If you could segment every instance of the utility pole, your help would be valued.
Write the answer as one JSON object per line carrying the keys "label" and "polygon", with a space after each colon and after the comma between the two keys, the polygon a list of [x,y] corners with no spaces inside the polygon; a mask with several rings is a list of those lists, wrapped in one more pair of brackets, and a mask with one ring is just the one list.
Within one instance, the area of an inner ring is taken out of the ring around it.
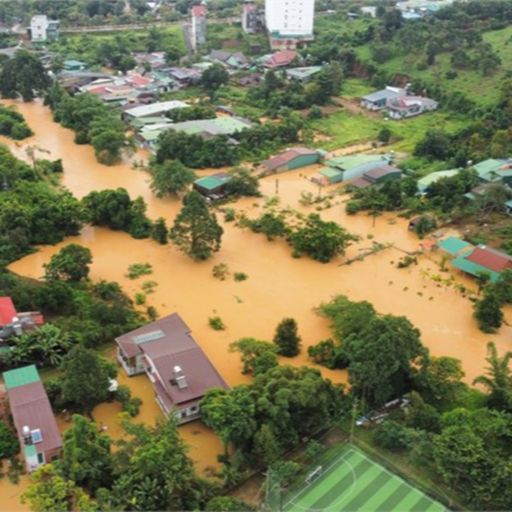
{"label": "utility pole", "polygon": [[279,179],[276,179],[275,186],[275,191],[276,195],[279,195]]}

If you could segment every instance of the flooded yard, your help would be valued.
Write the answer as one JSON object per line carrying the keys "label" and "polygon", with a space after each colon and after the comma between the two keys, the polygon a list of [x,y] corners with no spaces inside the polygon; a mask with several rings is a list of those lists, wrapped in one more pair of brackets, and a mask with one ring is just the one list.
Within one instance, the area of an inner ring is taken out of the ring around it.
{"label": "flooded yard", "polygon": [[[420,241],[407,230],[407,221],[389,214],[373,219],[366,215],[346,216],[343,196],[336,196],[331,201],[332,207],[319,212],[323,218],[336,221],[351,232],[361,236],[361,241],[349,248],[347,255],[324,265],[306,258],[294,259],[288,246],[282,241],[267,242],[265,237],[238,228],[232,223],[223,224],[225,231],[220,252],[207,262],[195,263],[171,246],[162,246],[150,240],[135,240],[126,234],[101,228],[86,227],[81,234],[55,246],[41,247],[39,251],[12,264],[11,270],[25,276],[42,277],[44,263],[64,245],[73,242],[89,247],[94,255],[90,278],[118,281],[132,298],[146,280],[157,281],[154,293],[147,296],[147,304],[155,307],[161,316],[177,311],[191,328],[194,336],[228,383],[233,386],[248,381],[240,372],[239,356],[228,351],[229,344],[240,337],[249,336],[271,341],[276,325],[286,316],[297,320],[304,348],[299,356],[283,362],[295,365],[309,364],[306,348],[330,336],[328,322],[315,313],[314,308],[337,294],[344,294],[353,300],[368,300],[380,312],[406,316],[421,330],[424,343],[434,356],[446,355],[461,359],[468,383],[483,372],[487,341],[493,339],[500,351],[511,349],[512,327],[505,325],[497,335],[488,336],[479,331],[472,317],[472,303],[455,289],[436,282],[428,274],[440,274],[438,264],[426,257],[420,257],[418,265],[399,270],[396,265],[406,251],[415,251]],[[17,105],[36,135],[20,143],[5,141],[17,156],[26,158],[25,147],[34,145],[50,152],[45,158],[62,158],[65,171],[61,182],[79,198],[94,190],[125,187],[132,197],[141,196],[146,200],[150,218],[164,217],[169,225],[181,206],[178,200],[156,199],[149,189],[147,173],[132,169],[129,161],[110,168],[97,163],[91,147],[74,145],[72,132],[52,122],[50,111],[38,103]],[[315,212],[315,206],[300,206],[300,193],[306,191],[316,195],[320,190],[307,179],[317,171],[314,167],[262,179],[261,186],[264,195],[272,197],[278,189],[281,207],[289,206],[304,213]],[[216,465],[216,456],[220,449],[219,440],[198,421],[179,428],[200,470]],[[161,415],[148,380],[143,376],[128,379],[120,370],[120,382],[129,385],[135,394],[145,400],[137,420],[152,423]],[[94,412],[95,419],[107,427],[107,433],[115,438],[122,435],[116,418],[120,410],[117,404],[102,404]],[[249,278],[238,283],[231,277],[222,282],[212,276],[212,267],[225,262],[231,273],[244,272]],[[249,198],[230,206],[256,217],[262,210],[264,199]],[[151,263],[153,274],[133,281],[125,276],[128,266],[134,263]],[[371,248],[374,241],[391,246],[348,266],[344,262]],[[213,331],[208,324],[208,317],[219,315],[227,326],[225,331]],[[337,382],[347,381],[345,372],[322,369],[323,375]],[[457,273],[456,281],[475,289],[473,282]],[[512,315],[509,309],[505,316],[512,322]],[[141,153],[136,159],[147,157]]]}

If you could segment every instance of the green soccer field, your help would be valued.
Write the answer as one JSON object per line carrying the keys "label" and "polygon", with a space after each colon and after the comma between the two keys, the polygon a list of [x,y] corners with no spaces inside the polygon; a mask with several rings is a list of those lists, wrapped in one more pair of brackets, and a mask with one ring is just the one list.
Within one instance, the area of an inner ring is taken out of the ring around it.
{"label": "green soccer field", "polygon": [[446,510],[446,508],[369,458],[362,452],[351,445],[347,445],[336,460],[323,469],[322,475],[309,485],[305,483],[300,491],[287,495],[283,501],[283,510],[287,512],[318,511],[347,512],[357,511],[372,512],[433,512]]}

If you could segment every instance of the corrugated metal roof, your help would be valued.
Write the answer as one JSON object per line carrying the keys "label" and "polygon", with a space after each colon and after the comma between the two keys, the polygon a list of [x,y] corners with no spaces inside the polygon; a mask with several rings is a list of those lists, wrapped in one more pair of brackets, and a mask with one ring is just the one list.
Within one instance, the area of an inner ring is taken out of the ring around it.
{"label": "corrugated metal roof", "polygon": [[478,247],[466,258],[471,262],[475,263],[495,272],[500,272],[508,268],[512,268],[512,258],[505,253],[482,246],[483,247]]}
{"label": "corrugated metal roof", "polygon": [[125,113],[133,117],[146,117],[178,108],[184,108],[190,106],[186,103],[181,101],[175,100],[171,100],[173,101],[159,102],[147,105],[140,106],[125,110]]}
{"label": "corrugated metal roof", "polygon": [[22,386],[36,382],[40,380],[38,372],[35,365],[32,365],[8,371],[3,373],[4,382],[7,390]]}
{"label": "corrugated metal roof", "polygon": [[439,241],[437,245],[444,251],[454,256],[459,254],[463,251],[468,250],[474,247],[473,245],[459,238],[455,237],[449,237]]}
{"label": "corrugated metal roof", "polygon": [[208,190],[214,190],[222,186],[228,182],[232,178],[228,175],[224,174],[217,174],[215,175],[207,176],[199,179],[194,182],[194,184]]}
{"label": "corrugated metal roof", "polygon": [[17,313],[11,297],[0,297],[0,326],[5,325],[11,323],[13,318],[17,316]]}
{"label": "corrugated metal roof", "polygon": [[342,173],[342,172],[336,169],[328,167],[324,167],[318,172],[321,174],[326,177],[331,178],[339,177]]}
{"label": "corrugated metal roof", "polygon": [[460,270],[473,276],[478,277],[484,274],[489,274],[490,278],[492,282],[496,282],[499,277],[499,273],[491,271],[489,269],[471,261],[470,261],[463,256],[460,256],[452,260],[452,265]]}

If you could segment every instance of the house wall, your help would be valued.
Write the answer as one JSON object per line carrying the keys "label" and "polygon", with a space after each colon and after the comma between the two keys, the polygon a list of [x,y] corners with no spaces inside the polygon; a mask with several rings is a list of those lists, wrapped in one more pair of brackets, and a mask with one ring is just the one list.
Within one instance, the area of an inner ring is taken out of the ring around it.
{"label": "house wall", "polygon": [[307,36],[313,34],[314,11],[315,0],[266,0],[265,5],[265,16],[267,29],[271,33],[275,32],[287,36]]}
{"label": "house wall", "polygon": [[288,163],[288,169],[291,170],[297,169],[311,165],[319,161],[319,155],[315,154],[316,155],[301,155],[295,158]]}
{"label": "house wall", "polygon": [[134,358],[127,358],[124,353],[119,346],[117,349],[117,358],[119,362],[125,371],[129,376],[137,375],[145,372],[145,369],[143,361],[143,356],[142,354]]}

